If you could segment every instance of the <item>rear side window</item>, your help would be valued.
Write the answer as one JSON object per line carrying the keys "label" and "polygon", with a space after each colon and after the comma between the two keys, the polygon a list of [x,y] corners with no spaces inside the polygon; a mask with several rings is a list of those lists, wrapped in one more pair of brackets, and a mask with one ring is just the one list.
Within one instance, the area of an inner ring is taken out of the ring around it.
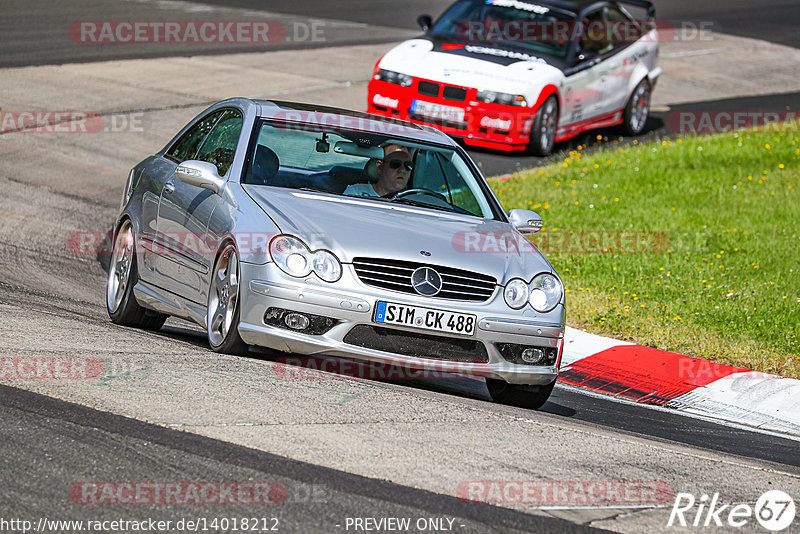
{"label": "rear side window", "polygon": [[233,162],[236,149],[243,124],[242,116],[237,111],[227,110],[221,116],[212,130],[206,137],[195,159],[211,163],[216,166],[220,176],[225,176]]}
{"label": "rear side window", "polygon": [[191,128],[167,151],[166,155],[168,158],[178,162],[194,159],[201,144],[218,120],[225,111],[218,111],[203,118],[199,121]]}

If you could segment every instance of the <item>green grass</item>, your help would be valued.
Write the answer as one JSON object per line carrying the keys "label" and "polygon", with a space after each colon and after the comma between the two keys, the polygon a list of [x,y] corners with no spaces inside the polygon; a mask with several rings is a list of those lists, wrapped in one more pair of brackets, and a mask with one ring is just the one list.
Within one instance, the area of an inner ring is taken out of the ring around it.
{"label": "green grass", "polygon": [[619,146],[586,154],[575,150],[560,163],[490,181],[506,208],[534,208],[544,219],[545,229],[532,239],[546,253],[566,284],[568,324],[601,334],[734,365],[800,378],[800,190],[800,122],[782,127],[783,131],[742,131],[710,136],[694,136],[623,147]]}

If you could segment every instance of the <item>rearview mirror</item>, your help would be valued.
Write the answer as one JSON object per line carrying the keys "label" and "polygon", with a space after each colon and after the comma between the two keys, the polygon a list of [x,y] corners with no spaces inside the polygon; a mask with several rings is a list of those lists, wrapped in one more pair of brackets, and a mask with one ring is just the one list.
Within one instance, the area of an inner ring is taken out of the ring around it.
{"label": "rearview mirror", "polygon": [[522,234],[533,234],[539,232],[543,226],[543,222],[540,216],[536,213],[532,211],[523,209],[511,209],[508,215],[510,223]]}
{"label": "rearview mirror", "polygon": [[197,160],[188,160],[179,164],[176,170],[176,175],[182,182],[202,188],[211,190],[218,195],[225,185],[225,180],[219,176],[215,164]]}
{"label": "rearview mirror", "polygon": [[336,153],[380,159],[384,158],[384,149],[378,146],[360,146],[354,142],[346,141],[337,141],[334,146],[334,152]]}
{"label": "rearview mirror", "polygon": [[432,17],[426,14],[422,14],[417,18],[417,22],[420,27],[423,31],[428,31],[432,25]]}

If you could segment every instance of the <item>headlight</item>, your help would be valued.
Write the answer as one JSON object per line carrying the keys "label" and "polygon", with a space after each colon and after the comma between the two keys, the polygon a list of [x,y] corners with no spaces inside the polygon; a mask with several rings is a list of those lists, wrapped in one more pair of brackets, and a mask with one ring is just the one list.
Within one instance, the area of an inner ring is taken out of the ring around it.
{"label": "headlight", "polygon": [[476,98],[477,100],[489,103],[494,103],[506,105],[527,106],[527,102],[524,96],[491,91],[478,91]]}
{"label": "headlight", "polygon": [[536,311],[543,312],[547,312],[553,309],[561,301],[563,294],[563,290],[562,285],[558,278],[548,273],[543,273],[536,276],[531,283],[529,300],[531,305]]}
{"label": "headlight", "polygon": [[331,253],[325,250],[321,250],[314,253],[313,258],[313,270],[321,279],[327,282],[335,282],[341,277],[342,271],[341,265],[338,259]]}
{"label": "headlight", "polygon": [[520,279],[512,279],[506,286],[504,292],[504,298],[509,307],[513,309],[519,309],[523,307],[529,299],[529,289],[526,282]]}
{"label": "headlight", "polygon": [[270,242],[270,253],[273,260],[280,269],[292,276],[299,277],[303,277],[307,275],[311,272],[311,253],[303,242],[295,238],[288,236],[278,236]]}
{"label": "headlight", "polygon": [[298,277],[305,277],[313,271],[321,279],[328,282],[335,282],[341,277],[342,267],[336,256],[326,250],[320,250],[312,253],[304,243],[298,239],[290,236],[281,235],[274,238],[270,243],[270,255],[277,266],[283,271],[291,276]]}
{"label": "headlight", "polygon": [[392,83],[398,84],[402,86],[407,87],[411,85],[413,80],[412,76],[392,71],[381,69],[374,75],[375,79]]}

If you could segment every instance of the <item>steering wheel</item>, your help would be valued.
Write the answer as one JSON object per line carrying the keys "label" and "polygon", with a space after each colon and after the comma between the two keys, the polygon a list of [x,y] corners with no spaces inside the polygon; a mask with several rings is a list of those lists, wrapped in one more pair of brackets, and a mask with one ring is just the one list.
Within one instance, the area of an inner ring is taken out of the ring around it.
{"label": "steering wheel", "polygon": [[449,205],[449,203],[446,196],[442,194],[428,189],[422,188],[414,188],[401,191],[392,196],[392,198],[402,198],[414,194],[418,194],[432,196],[441,200],[445,202]]}

